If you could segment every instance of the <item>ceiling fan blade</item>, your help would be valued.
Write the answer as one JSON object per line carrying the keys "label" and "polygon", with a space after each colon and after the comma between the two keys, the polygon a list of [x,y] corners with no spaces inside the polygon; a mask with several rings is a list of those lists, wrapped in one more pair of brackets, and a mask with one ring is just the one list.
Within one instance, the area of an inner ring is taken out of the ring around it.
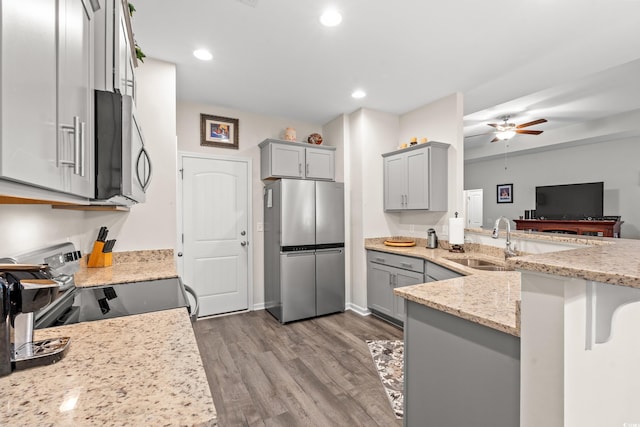
{"label": "ceiling fan blade", "polygon": [[516,126],[516,129],[519,129],[547,122],[547,120],[545,119],[539,119],[537,120],[536,120],[522,124]]}
{"label": "ceiling fan blade", "polygon": [[496,132],[485,132],[487,133],[483,133],[470,135],[465,136],[464,138],[470,138],[480,136],[487,135],[491,135],[495,133]]}
{"label": "ceiling fan blade", "polygon": [[497,128],[498,124],[494,123],[489,123],[488,126],[493,126],[491,127]]}
{"label": "ceiling fan blade", "polygon": [[540,130],[515,130],[516,134],[520,134],[539,135],[540,134],[544,132]]}
{"label": "ceiling fan blade", "polygon": [[500,140],[500,139],[496,137],[490,141],[491,143],[496,142]]}

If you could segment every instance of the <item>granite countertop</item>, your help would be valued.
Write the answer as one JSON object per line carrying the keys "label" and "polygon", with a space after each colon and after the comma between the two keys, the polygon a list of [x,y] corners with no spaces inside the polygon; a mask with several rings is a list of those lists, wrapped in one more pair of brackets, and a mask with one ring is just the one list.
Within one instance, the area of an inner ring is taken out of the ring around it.
{"label": "granite countertop", "polygon": [[[640,256],[640,244],[638,240],[516,231],[511,233],[512,240],[525,239],[577,245],[582,247],[537,254],[525,254],[505,260],[502,248],[476,244],[465,245],[473,250],[465,254],[455,254],[442,249],[426,249],[424,239],[417,239],[417,246],[405,248],[388,247],[383,244],[384,238],[365,239],[366,249],[417,257],[431,261],[450,269],[468,275],[462,278],[411,286],[394,290],[397,295],[463,318],[515,335],[519,335],[520,277],[517,272],[486,272],[459,265],[446,258],[469,257],[484,259],[515,269],[577,278],[615,285],[640,288],[640,264],[636,261]],[[466,232],[490,235],[490,230],[471,229]]]}
{"label": "granite countertop", "polygon": [[178,277],[172,249],[163,249],[159,250],[146,250],[126,252],[113,252],[113,265],[109,267],[91,268],[86,267],[86,256],[81,263],[80,270],[74,274],[74,278],[76,287],[87,287],[154,280]]}
{"label": "granite countertop", "polygon": [[479,252],[453,253],[443,249],[429,249],[424,247],[424,243],[419,239],[415,247],[391,247],[384,245],[383,239],[366,239],[365,244],[366,249],[422,258],[465,275],[464,277],[415,285],[394,289],[394,293],[406,299],[515,336],[520,335],[520,273],[513,271],[496,272],[478,270],[455,263],[449,259],[468,258],[484,259],[498,264],[505,265],[504,255],[500,256],[502,249],[483,246],[476,248]]}
{"label": "granite countertop", "polygon": [[0,388],[4,393],[0,405],[0,426],[26,426],[37,425],[60,426],[216,426],[216,412],[188,314],[184,308],[177,309],[45,329],[36,331],[35,340],[65,336],[71,337],[70,348],[64,358],[56,364],[19,371],[0,379]]}
{"label": "granite countertop", "polygon": [[637,261],[640,257],[640,240],[604,238],[601,242],[582,248],[547,253],[527,255],[508,259],[507,264],[512,268],[569,277],[573,277],[615,285],[640,288],[640,265]]}
{"label": "granite countertop", "polygon": [[[583,246],[574,249],[536,254],[525,254],[507,260],[507,265],[511,268],[568,277],[572,277],[615,285],[640,288],[640,266],[637,261],[640,256],[640,240],[591,236],[582,236],[524,231],[511,231],[511,237],[515,242],[520,239],[561,243],[566,243]],[[492,231],[480,229],[466,229],[469,233],[490,235]]]}

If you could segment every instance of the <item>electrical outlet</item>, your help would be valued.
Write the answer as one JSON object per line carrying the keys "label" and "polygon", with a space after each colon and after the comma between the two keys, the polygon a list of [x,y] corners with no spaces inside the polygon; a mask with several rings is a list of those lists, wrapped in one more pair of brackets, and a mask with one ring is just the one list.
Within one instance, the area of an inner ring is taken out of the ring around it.
{"label": "electrical outlet", "polygon": [[258,232],[263,232],[264,230],[264,223],[260,222],[257,223],[257,228],[256,228]]}

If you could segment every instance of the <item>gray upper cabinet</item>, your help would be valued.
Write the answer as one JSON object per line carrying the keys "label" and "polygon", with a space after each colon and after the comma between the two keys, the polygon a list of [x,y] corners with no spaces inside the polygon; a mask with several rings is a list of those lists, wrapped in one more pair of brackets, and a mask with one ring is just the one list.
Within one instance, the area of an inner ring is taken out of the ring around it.
{"label": "gray upper cabinet", "polygon": [[61,154],[60,162],[67,167],[63,169],[65,185],[65,191],[90,198],[94,197],[94,161],[93,94],[93,27],[93,11],[90,5],[82,0],[59,0],[58,78],[58,149]]}
{"label": "gray upper cabinet", "polygon": [[316,147],[306,147],[305,150],[306,159],[305,176],[308,179],[335,180],[335,148],[331,149]]}
{"label": "gray upper cabinet", "polygon": [[61,0],[57,2],[46,0],[1,1],[2,34],[1,39],[1,85],[2,101],[1,108],[0,175],[4,178],[44,188],[86,197],[93,197],[93,135],[91,107],[92,71],[91,43],[93,7],[82,0]]}
{"label": "gray upper cabinet", "polygon": [[119,90],[121,94],[131,96],[136,102],[137,88],[136,73],[137,61],[135,53],[135,43],[133,37],[129,8],[126,2],[122,0],[106,0],[103,7],[96,12],[95,71],[96,89],[110,91]]}
{"label": "gray upper cabinet", "polygon": [[448,195],[448,144],[436,142],[430,142],[405,149],[383,154],[384,170],[384,211],[422,210],[446,211],[448,207],[447,199]]}
{"label": "gray upper cabinet", "polygon": [[261,179],[292,178],[335,181],[335,147],[310,146],[308,144],[271,139],[267,139],[259,144],[261,151]]}

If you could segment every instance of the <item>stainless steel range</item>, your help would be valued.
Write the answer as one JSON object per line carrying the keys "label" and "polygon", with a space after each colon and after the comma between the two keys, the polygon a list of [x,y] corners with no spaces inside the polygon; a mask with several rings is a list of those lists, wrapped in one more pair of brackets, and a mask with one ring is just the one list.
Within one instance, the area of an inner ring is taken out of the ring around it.
{"label": "stainless steel range", "polygon": [[35,329],[104,319],[183,307],[188,309],[194,321],[197,313],[197,303],[192,307],[186,292],[194,292],[181,282],[179,277],[158,280],[89,287],[76,287],[73,275],[79,270],[81,254],[72,243],[62,243],[12,257],[0,259],[0,263],[39,264],[48,264],[52,279],[58,283],[58,292],[50,304],[33,314],[33,322]]}

